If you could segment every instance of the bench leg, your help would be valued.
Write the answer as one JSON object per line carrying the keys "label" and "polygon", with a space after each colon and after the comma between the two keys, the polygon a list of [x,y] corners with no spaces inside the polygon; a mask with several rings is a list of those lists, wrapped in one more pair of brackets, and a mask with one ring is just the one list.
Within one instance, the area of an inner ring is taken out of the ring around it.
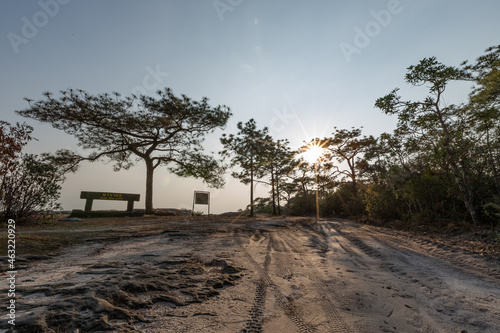
{"label": "bench leg", "polygon": [[85,210],[85,212],[90,212],[92,209],[93,199],[86,199]]}
{"label": "bench leg", "polygon": [[134,202],[135,201],[128,201],[127,207],[127,211],[129,212],[133,212]]}

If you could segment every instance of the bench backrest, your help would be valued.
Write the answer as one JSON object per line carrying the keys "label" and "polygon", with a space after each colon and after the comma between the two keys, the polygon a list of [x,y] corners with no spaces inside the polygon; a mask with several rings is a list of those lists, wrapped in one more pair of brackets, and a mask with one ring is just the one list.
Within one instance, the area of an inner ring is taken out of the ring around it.
{"label": "bench backrest", "polygon": [[140,201],[140,194],[119,193],[103,192],[96,192],[82,191],[80,197],[82,199],[106,200],[112,200],[133,201]]}

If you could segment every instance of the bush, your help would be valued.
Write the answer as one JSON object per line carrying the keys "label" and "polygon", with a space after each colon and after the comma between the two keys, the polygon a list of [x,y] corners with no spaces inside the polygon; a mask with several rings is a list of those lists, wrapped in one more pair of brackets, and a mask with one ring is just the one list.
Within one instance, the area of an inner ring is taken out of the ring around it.
{"label": "bush", "polygon": [[262,214],[272,214],[273,210],[272,204],[272,200],[269,198],[260,198],[260,197],[254,200],[254,213],[257,214],[257,213]]}
{"label": "bush", "polygon": [[393,191],[381,185],[375,184],[370,184],[366,190],[364,196],[364,201],[366,206],[366,210],[370,218],[393,219],[397,219],[401,218],[399,211],[399,207],[401,204],[397,199]]}
{"label": "bush", "polygon": [[350,182],[346,184],[342,184],[332,193],[328,194],[320,200],[320,214],[323,216],[348,217],[353,217],[362,215],[366,212],[362,198],[362,189],[356,189],[356,191]]}
{"label": "bush", "polygon": [[1,174],[2,187],[1,208],[0,216],[5,220],[11,218],[17,221],[34,221],[43,218],[44,212],[61,208],[57,201],[60,195],[61,185],[63,178],[58,169],[58,168],[47,162],[32,154],[28,154],[20,157],[15,168],[11,168],[8,172]]}
{"label": "bush", "polygon": [[314,193],[299,193],[289,201],[287,209],[290,215],[295,216],[308,216],[316,214],[315,202],[315,198]]}
{"label": "bush", "polygon": [[483,212],[483,213],[488,221],[490,222],[492,228],[499,223],[500,219],[500,205],[494,202],[490,202],[482,206]]}

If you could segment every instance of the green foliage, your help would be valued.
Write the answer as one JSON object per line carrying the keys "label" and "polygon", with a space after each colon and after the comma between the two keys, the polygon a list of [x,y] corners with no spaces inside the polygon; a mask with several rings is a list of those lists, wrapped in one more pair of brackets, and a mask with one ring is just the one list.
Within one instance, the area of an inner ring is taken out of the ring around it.
{"label": "green foliage", "polygon": [[244,184],[248,184],[253,181],[254,177],[259,178],[263,176],[264,172],[263,166],[265,162],[265,155],[268,145],[265,140],[268,135],[268,128],[265,127],[261,130],[257,129],[256,123],[254,119],[250,119],[247,123],[238,122],[237,127],[239,131],[236,135],[224,133],[220,140],[224,147],[221,155],[225,157],[230,157],[230,162],[232,167],[239,167],[239,170],[233,171],[232,176],[238,179]]}
{"label": "green foliage", "polygon": [[[376,101],[374,105],[386,114],[396,116],[399,122],[393,133],[383,133],[377,138],[362,135],[361,128],[335,129],[331,137],[311,141],[327,149],[319,163],[310,164],[293,159],[302,151],[292,152],[287,140],[273,140],[267,128],[259,129],[254,119],[237,124],[237,134],[223,134],[220,140],[224,147],[221,156],[229,159],[233,177],[250,186],[250,212],[280,214],[282,199],[284,211],[294,215],[314,215],[316,211],[315,195],[317,190],[321,215],[351,217],[366,214],[371,218],[428,223],[443,222],[451,224],[488,222],[495,226],[500,220],[500,102],[500,45],[489,49],[472,64],[464,63],[460,68],[440,63],[435,57],[425,58],[408,68],[405,77],[406,83],[425,92],[424,97],[416,100],[405,100],[397,87]],[[148,169],[147,202],[152,199],[152,175],[155,168],[163,164],[177,175],[200,177],[213,186],[222,186],[225,169],[212,156],[202,153],[201,144],[205,134],[225,125],[231,114],[225,106],[210,107],[206,98],[195,102],[185,96],[177,97],[168,88],[156,98],[141,96],[122,97],[118,94],[92,96],[83,91],[67,90],[56,100],[47,92],[45,100],[30,103],[31,109],[20,111],[22,115],[50,123],[79,139],[81,146],[92,151],[85,157],[62,150],[48,157],[55,163],[64,164],[67,170],[75,170],[81,160],[107,159],[114,162],[117,170],[130,167],[136,158],[144,160]],[[475,83],[466,103],[451,104],[446,94],[451,82],[468,81]],[[3,146],[6,155],[16,156],[31,131],[18,128],[20,140],[10,151]],[[254,200],[253,192],[257,182],[270,187],[270,197]]]}
{"label": "green foliage", "polygon": [[401,219],[401,212],[400,208],[402,206],[393,190],[387,186],[375,183],[368,186],[364,194],[364,202],[366,206],[366,212],[370,218],[387,219],[393,219],[397,220]]}
{"label": "green foliage", "polygon": [[[496,225],[500,217],[500,207],[497,203],[500,196],[500,73],[500,45],[490,49],[473,64],[460,67],[448,66],[437,61],[436,57],[424,58],[415,65],[409,66],[405,78],[408,85],[423,89],[427,95],[418,100],[405,100],[399,93],[399,87],[375,101],[375,106],[388,115],[395,115],[398,119],[397,127],[393,133],[383,133],[377,138],[362,135],[360,128],[342,129],[335,128],[331,137],[313,139],[308,145],[319,145],[327,149],[319,163],[309,164],[302,160],[287,169],[285,180],[279,184],[287,203],[285,209],[292,215],[314,215],[316,211],[315,191],[318,190],[320,214],[324,216],[354,217],[365,214],[374,219],[389,219],[415,223],[454,225],[476,224],[486,221]],[[444,94],[453,81],[471,81],[475,83],[467,103],[452,105]],[[241,139],[234,149],[241,148],[238,158],[250,158],[253,148]],[[260,211],[269,211],[272,200],[261,199],[257,205]],[[268,163],[272,166],[276,161],[256,158],[252,161],[259,167]],[[272,142],[270,138],[262,139],[244,139],[250,142]],[[248,182],[248,171],[236,176]],[[247,124],[250,130],[256,130],[253,119]],[[262,145],[261,156],[265,157],[266,146]],[[295,155],[304,151],[309,146],[303,146]],[[234,140],[234,136],[229,136],[226,142]],[[281,180],[280,175],[276,173],[276,179]],[[240,122],[240,131],[244,128]],[[242,160],[237,160],[243,167]],[[270,195],[275,195],[274,188]]]}
{"label": "green foliage", "polygon": [[498,203],[494,202],[490,202],[488,203],[487,203],[482,206],[484,215],[491,223],[492,227],[499,224],[500,220],[500,206]]}
{"label": "green foliage", "polygon": [[351,183],[343,183],[333,192],[325,194],[320,198],[320,214],[323,216],[350,217],[355,217],[363,215],[365,212],[365,203],[363,202],[361,190],[353,187]]}
{"label": "green foliage", "polygon": [[0,198],[3,198],[6,184],[9,174],[15,171],[19,164],[22,149],[31,139],[31,135],[33,128],[25,124],[18,124],[12,125],[4,121],[0,121],[0,175],[1,179],[0,188]]}
{"label": "green foliage", "polygon": [[281,215],[281,206],[280,201],[282,197],[283,187],[284,181],[293,168],[293,160],[294,154],[291,150],[288,145],[289,144],[288,140],[280,140],[274,141],[271,136],[267,136],[265,140],[267,144],[265,147],[264,156],[264,163],[263,168],[267,178],[266,184],[271,187],[271,197],[272,215]]}
{"label": "green foliage", "polygon": [[409,67],[406,76],[407,83],[416,86],[425,85],[428,89],[428,95],[422,101],[405,101],[397,93],[397,88],[384,97],[377,100],[375,105],[385,113],[397,115],[399,120],[397,131],[400,137],[408,142],[406,146],[411,147],[414,142],[419,143],[415,150],[415,162],[426,165],[432,169],[435,164],[440,170],[448,170],[450,176],[454,178],[459,193],[473,223],[477,225],[478,219],[474,202],[474,192],[469,175],[473,170],[467,160],[470,158],[475,139],[470,130],[467,108],[450,104],[444,100],[443,95],[448,84],[452,81],[470,79],[470,74],[465,70],[443,65],[433,57],[423,59],[417,65]]}
{"label": "green foliage", "polygon": [[299,193],[292,198],[287,205],[289,214],[293,216],[308,216],[316,214],[314,193]]}
{"label": "green foliage", "polygon": [[365,136],[361,137],[361,129],[353,128],[350,130],[335,128],[334,136],[329,139],[328,149],[332,157],[334,157],[338,163],[347,163],[348,169],[339,172],[347,177],[351,180],[353,188],[353,195],[357,196],[357,192],[358,170],[360,170],[360,165],[364,162],[361,156],[372,146],[377,142],[373,136]]}
{"label": "green foliage", "polygon": [[[404,101],[396,89],[376,101],[375,105],[385,113],[397,115],[399,122],[393,134],[384,133],[365,155],[369,163],[364,167],[371,181],[365,194],[366,210],[371,217],[419,221],[425,223],[441,220],[483,222],[497,223],[500,211],[496,199],[500,194],[500,179],[498,171],[500,138],[499,95],[500,78],[498,72],[500,65],[500,46],[487,49],[487,54],[478,58],[476,63],[458,68],[443,65],[434,58],[425,58],[416,65],[408,68],[406,80],[410,85],[428,87],[428,96],[419,101]],[[457,80],[475,82],[469,102],[461,105],[454,105],[444,100],[444,94],[449,82]]]}
{"label": "green foliage", "polygon": [[184,95],[175,96],[169,88],[157,92],[157,98],[143,95],[123,97],[119,93],[92,95],[82,90],[70,89],[62,92],[57,99],[50,92],[44,93],[45,99],[34,101],[27,98],[30,108],[17,112],[23,116],[50,123],[56,128],[62,130],[78,139],[80,147],[90,152],[84,157],[67,150],[60,150],[51,158],[54,162],[64,165],[67,170],[75,171],[80,161],[87,160],[92,161],[105,160],[114,162],[115,171],[130,168],[138,159],[146,163],[146,212],[153,212],[153,172],[159,165],[167,167],[172,173],[182,177],[197,177],[203,179],[209,186],[218,187],[223,186],[223,175],[224,171],[214,157],[203,152],[202,145],[206,134],[225,126],[231,114],[226,106],[211,107],[206,97],[197,102]]}
{"label": "green foliage", "polygon": [[2,210],[1,214],[3,219],[13,218],[18,222],[43,220],[47,218],[47,213],[43,212],[61,208],[57,201],[60,195],[61,185],[63,178],[57,167],[31,154],[22,156],[16,168],[6,174],[2,174],[3,192],[1,204]]}
{"label": "green foliage", "polygon": [[33,221],[42,221],[49,218],[50,210],[56,209],[60,207],[56,201],[59,197],[63,175],[58,168],[44,159],[31,154],[22,154],[22,149],[31,139],[32,128],[25,124],[12,125],[0,120],[0,219],[5,220],[11,218],[18,222]]}
{"label": "green foliage", "polygon": [[233,168],[232,176],[238,179],[245,185],[250,184],[250,216],[254,215],[253,199],[254,183],[258,178],[262,178],[266,173],[264,166],[266,162],[267,153],[269,145],[269,136],[267,126],[259,130],[254,119],[251,119],[246,123],[239,122],[237,125],[238,131],[237,135],[232,134],[228,135],[225,132],[220,139],[225,149],[220,153],[224,157],[230,157],[230,162],[232,167],[237,167],[236,171]]}
{"label": "green foliage", "polygon": [[473,90],[471,94],[471,103],[480,108],[486,107],[488,109],[500,107],[500,45],[486,49],[486,54],[478,58],[475,64],[467,65],[467,62],[464,62],[464,69],[468,71],[477,85]]}
{"label": "green foliage", "polygon": [[498,219],[500,219],[500,206],[499,204],[492,202],[486,203],[488,204],[483,205],[483,208],[485,215],[491,218]]}
{"label": "green foliage", "polygon": [[272,198],[262,198],[258,197],[260,198],[255,199],[253,206],[254,208],[254,213],[259,214],[273,214],[273,209]]}

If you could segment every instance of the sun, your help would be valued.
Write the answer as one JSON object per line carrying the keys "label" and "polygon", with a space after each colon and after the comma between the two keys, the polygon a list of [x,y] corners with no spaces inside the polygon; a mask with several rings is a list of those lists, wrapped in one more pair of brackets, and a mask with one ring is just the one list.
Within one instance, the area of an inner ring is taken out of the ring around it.
{"label": "sun", "polygon": [[317,143],[313,143],[304,147],[304,152],[298,155],[308,163],[313,164],[317,163],[320,159],[324,157],[325,152],[325,148],[324,148],[320,145]]}

